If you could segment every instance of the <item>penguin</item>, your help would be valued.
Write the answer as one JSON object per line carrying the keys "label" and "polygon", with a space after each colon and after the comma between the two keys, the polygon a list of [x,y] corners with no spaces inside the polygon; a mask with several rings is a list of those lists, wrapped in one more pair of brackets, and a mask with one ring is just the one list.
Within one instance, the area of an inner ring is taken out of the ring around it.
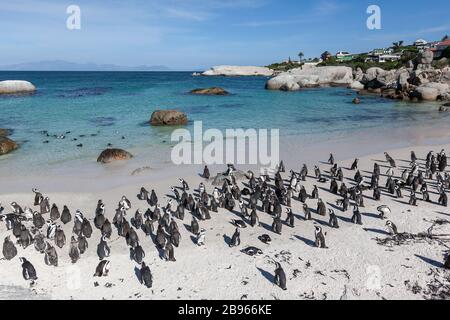
{"label": "penguin", "polygon": [[240,233],[239,228],[236,228],[234,233],[232,237],[230,242],[229,247],[236,247],[240,245]]}
{"label": "penguin", "polygon": [[17,254],[17,249],[14,244],[10,239],[10,236],[7,236],[4,240],[2,252],[5,259],[8,260],[12,260]]}
{"label": "penguin", "polygon": [[395,185],[394,189],[395,187],[396,197],[398,198],[402,198],[402,194],[401,189],[399,185]]}
{"label": "penguin", "polygon": [[25,249],[26,248],[32,243],[33,239],[31,234],[29,230],[23,225],[21,225],[21,231],[18,243]]}
{"label": "penguin", "polygon": [[147,217],[142,227],[142,229],[144,232],[146,236],[150,236],[154,231],[153,221],[148,217]]}
{"label": "penguin", "polygon": [[38,251],[40,253],[44,253],[45,251],[46,245],[45,236],[39,231],[37,235],[34,238],[34,246],[37,252]]}
{"label": "penguin", "polygon": [[56,228],[55,235],[55,239],[54,237],[55,243],[59,248],[61,248],[65,245],[66,241],[66,237],[64,232],[59,225]]}
{"label": "penguin", "polygon": [[311,212],[307,204],[305,204],[307,203],[303,204],[303,211],[305,216],[305,220],[310,220],[312,219],[311,214]]}
{"label": "penguin", "polygon": [[26,221],[32,221],[33,219],[33,213],[32,209],[28,208],[25,208],[23,216]]}
{"label": "penguin", "polygon": [[34,267],[26,258],[22,257],[18,259],[22,265],[22,274],[24,279],[27,280],[31,280],[32,285],[37,279],[38,279],[36,271]]}
{"label": "penguin", "polygon": [[149,198],[149,192],[143,187],[141,187],[138,197],[138,199],[147,201]]}
{"label": "penguin", "polygon": [[164,248],[164,257],[166,261],[168,261],[175,262],[176,260],[174,256],[174,249],[171,243],[169,242],[167,242]]}
{"label": "penguin", "polygon": [[233,219],[232,218],[231,223],[234,225],[238,228],[242,228],[242,229],[247,227],[246,223],[242,220],[239,220]]}
{"label": "penguin", "polygon": [[[184,220],[185,213],[185,209],[184,204],[180,203],[177,207],[176,213],[176,217],[180,220]],[[211,207],[213,212],[217,212],[217,207],[213,208],[213,204],[211,202]]]}
{"label": "penguin", "polygon": [[318,199],[319,197],[319,193],[317,185],[315,185],[314,184],[313,189],[311,196],[312,199]]}
{"label": "penguin", "polygon": [[384,205],[377,207],[377,211],[379,212],[379,215],[381,219],[385,219],[387,215],[390,215],[391,211],[389,207],[385,205]]}
{"label": "penguin", "polygon": [[136,232],[133,227],[131,227],[125,236],[127,245],[132,246],[130,247],[134,248],[138,245],[139,239],[139,238]]}
{"label": "penguin", "polygon": [[285,221],[286,223],[289,227],[294,228],[294,222],[295,218],[291,208],[286,208],[287,217]]}
{"label": "penguin", "polygon": [[392,168],[396,168],[396,164],[394,159],[386,152],[384,152],[387,162],[389,163]]}
{"label": "penguin", "polygon": [[177,201],[180,201],[180,196],[179,192],[175,187],[171,187],[171,189],[174,194]]}
{"label": "penguin", "polygon": [[442,190],[442,191],[438,200],[438,204],[442,205],[443,206],[447,207],[448,202],[448,198],[446,192],[445,194],[445,190]]}
{"label": "penguin", "polygon": [[416,191],[412,190],[411,191],[409,202],[409,205],[416,206],[417,206],[417,201],[416,197],[415,192]]}
{"label": "penguin", "polygon": [[336,164],[335,163],[334,157],[332,153],[330,153],[330,156],[328,160],[328,164],[332,165]]}
{"label": "penguin", "polygon": [[142,262],[140,272],[141,283],[143,283],[147,288],[151,288],[153,283],[153,281],[152,274],[150,268],[144,263],[146,262]]}
{"label": "penguin", "polygon": [[41,229],[44,225],[45,224],[45,220],[39,212],[35,211],[33,214],[33,224],[37,229]]}
{"label": "penguin", "polygon": [[15,214],[20,215],[24,213],[24,212],[21,206],[16,203],[17,202],[12,202],[11,204],[11,208]]}
{"label": "penguin", "polygon": [[259,218],[257,214],[255,209],[254,208],[251,212],[250,217],[250,224],[252,227],[259,226],[260,226],[260,223]]}
{"label": "penguin", "polygon": [[153,207],[154,206],[156,206],[158,202],[158,198],[154,190],[152,189],[149,200],[148,201],[149,205]]}
{"label": "penguin", "polygon": [[415,163],[417,161],[417,157],[414,151],[411,151],[411,155],[410,160],[411,158],[411,163]]}
{"label": "penguin", "polygon": [[163,249],[165,246],[167,241],[167,237],[165,232],[162,226],[160,225],[158,225],[158,227],[156,235],[155,242],[158,248]]}
{"label": "penguin", "polygon": [[350,170],[353,171],[358,169],[358,165],[359,159],[355,159],[352,165],[351,166]]}
{"label": "penguin", "polygon": [[189,189],[188,183],[183,179],[181,177],[179,180],[182,186],[182,188],[184,191],[188,191]]}
{"label": "penguin", "polygon": [[318,200],[317,209],[317,214],[318,214],[322,216],[326,216],[326,208],[325,204],[322,199],[319,198]]}
{"label": "penguin", "polygon": [[205,166],[203,172],[203,178],[208,179],[210,178],[210,172],[207,166]]}
{"label": "penguin", "polygon": [[272,225],[272,231],[276,233],[281,235],[282,229],[282,225],[281,221],[279,217],[274,217]]}
{"label": "penguin", "polygon": [[325,238],[323,233],[322,232],[322,228],[319,226],[315,226],[315,246],[319,248],[327,248],[325,242]]}
{"label": "penguin", "polygon": [[64,205],[61,215],[60,219],[62,223],[66,224],[70,222],[72,219],[71,213],[66,205]]}
{"label": "penguin", "polygon": [[196,236],[196,242],[198,246],[202,246],[205,245],[206,230],[205,229],[201,229]]}
{"label": "penguin", "polygon": [[92,228],[90,222],[85,218],[84,217],[82,224],[82,233],[86,238],[90,238],[92,234]]}
{"label": "penguin", "polygon": [[33,188],[32,191],[33,192],[35,193],[34,203],[34,207],[35,206],[41,205],[40,204],[43,200],[44,199],[41,192],[36,188]]}
{"label": "penguin", "polygon": [[125,209],[126,210],[132,209],[131,208],[131,204],[130,200],[127,199],[126,196],[122,196],[120,203],[119,201],[119,206]]}
{"label": "penguin", "polygon": [[108,219],[105,219],[105,221],[102,226],[101,231],[102,236],[104,236],[109,239],[111,237],[112,233],[112,228],[111,224]]}
{"label": "penguin", "polygon": [[181,237],[181,235],[178,229],[178,227],[177,227],[173,229],[172,229],[170,233],[170,238],[169,238],[171,243],[176,247],[178,247],[180,243]]}
{"label": "penguin", "polygon": [[46,234],[48,239],[53,240],[55,236],[57,227],[56,222],[55,224],[52,220],[48,220],[46,223],[47,227],[47,232]]}
{"label": "penguin", "polygon": [[78,260],[80,258],[80,254],[77,241],[73,235],[71,238],[71,244],[69,254],[69,256],[71,259],[72,264],[75,264]]}
{"label": "penguin", "polygon": [[252,246],[248,247],[240,251],[250,256],[259,256],[263,254],[263,251],[261,249]]}
{"label": "penguin", "polygon": [[103,261],[100,261],[96,268],[95,272],[93,276],[95,277],[99,277],[108,276],[109,271],[110,267],[110,261],[106,260],[101,260]]}
{"label": "penguin", "polygon": [[54,221],[55,221],[60,218],[60,213],[58,208],[56,204],[53,204],[50,211],[50,219]]}
{"label": "penguin", "polygon": [[337,217],[332,209],[328,209],[330,218],[329,221],[329,223],[330,227],[335,228],[339,228]]}
{"label": "penguin", "polygon": [[390,234],[393,235],[397,235],[398,233],[396,225],[391,221],[389,219],[386,223],[386,225],[388,229]]}
{"label": "penguin", "polygon": [[274,283],[278,286],[283,290],[287,290],[286,285],[286,276],[284,271],[282,268],[280,263],[278,261],[276,264]]}
{"label": "penguin", "polygon": [[82,235],[79,235],[78,238],[78,247],[80,254],[84,254],[88,247],[88,243],[86,237]]}
{"label": "penguin", "polygon": [[51,245],[49,244],[51,243],[46,242],[45,254],[44,259],[45,264],[49,266],[53,266],[57,267],[58,265],[58,257],[56,249]]}
{"label": "penguin", "polygon": [[145,258],[145,253],[142,247],[138,243],[135,248],[131,247],[130,250],[130,258],[139,264],[141,264],[142,263],[144,258]]}
{"label": "penguin", "polygon": [[41,203],[40,204],[40,213],[42,214],[46,214],[50,212],[50,201],[48,197],[45,197]]}
{"label": "penguin", "polygon": [[380,201],[381,197],[381,193],[378,187],[375,187],[373,193],[373,200],[378,201]]}
{"label": "penguin", "polygon": [[83,227],[83,223],[84,219],[82,214],[80,210],[77,210],[75,214],[74,225],[72,231],[77,236],[81,234],[82,232]]}
{"label": "penguin", "polygon": [[198,234],[199,230],[199,225],[197,219],[196,220],[195,216],[192,216],[191,226],[190,229],[191,233],[196,234]]}
{"label": "penguin", "polygon": [[97,229],[101,230],[105,221],[104,210],[104,204],[102,203],[96,212],[96,214],[94,218],[94,225]]}
{"label": "penguin", "polygon": [[357,205],[355,205],[353,211],[353,215],[351,219],[352,223],[362,225],[362,218],[361,214]]}
{"label": "penguin", "polygon": [[110,256],[110,249],[107,243],[107,237],[103,235],[101,238],[100,242],[97,246],[97,254],[100,260],[102,260]]}
{"label": "penguin", "polygon": [[264,234],[258,237],[258,239],[262,242],[266,244],[270,244],[271,242],[272,241],[270,236],[266,234]]}
{"label": "penguin", "polygon": [[278,172],[284,173],[286,169],[285,170],[285,166],[283,160],[281,160],[279,165],[278,168]]}
{"label": "penguin", "polygon": [[330,187],[330,192],[333,194],[338,194],[338,185],[335,179],[332,179]]}

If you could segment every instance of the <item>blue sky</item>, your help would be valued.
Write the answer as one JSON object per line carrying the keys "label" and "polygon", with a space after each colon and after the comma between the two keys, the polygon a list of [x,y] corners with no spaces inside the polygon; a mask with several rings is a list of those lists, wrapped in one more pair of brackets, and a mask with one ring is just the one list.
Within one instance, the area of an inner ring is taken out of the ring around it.
{"label": "blue sky", "polygon": [[[317,56],[326,49],[334,53],[340,50],[359,52],[389,45],[394,41],[402,40],[408,42],[421,38],[428,40],[440,39],[444,34],[450,34],[450,0],[423,1],[413,0],[378,1],[352,0],[147,0],[71,0],[0,0],[0,65],[46,60],[64,60],[80,63],[92,62],[100,64],[135,65],[165,65],[175,70],[188,70],[201,69],[220,64],[263,65],[295,56],[302,50],[307,58]],[[67,30],[66,25],[66,8],[73,3],[81,8],[81,30]],[[367,30],[367,7],[373,4],[381,6],[382,30]]]}

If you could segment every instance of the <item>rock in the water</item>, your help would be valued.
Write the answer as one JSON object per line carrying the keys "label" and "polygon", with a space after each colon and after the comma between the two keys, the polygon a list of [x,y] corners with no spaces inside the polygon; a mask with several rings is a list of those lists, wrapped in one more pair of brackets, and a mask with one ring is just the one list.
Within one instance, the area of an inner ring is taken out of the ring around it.
{"label": "rock in the water", "polygon": [[308,88],[333,85],[338,85],[347,86],[353,83],[353,73],[351,67],[339,66],[329,66],[325,67],[314,67],[305,69],[299,68],[293,69],[287,72],[282,73],[266,82],[266,89],[273,90],[278,90],[293,91],[298,90],[301,88]]}
{"label": "rock in the water", "polygon": [[440,112],[447,112],[448,110],[448,108],[444,106],[440,106],[439,111]]}
{"label": "rock in the water", "polygon": [[18,146],[16,142],[6,137],[0,137],[0,155],[3,155],[15,150]]}
{"label": "rock in the water", "polygon": [[156,110],[158,111],[154,111],[152,115],[150,120],[150,124],[154,126],[173,125],[184,125],[188,123],[188,120],[187,115],[182,112],[174,110]]}
{"label": "rock in the water", "polygon": [[0,94],[17,94],[32,93],[36,91],[36,90],[35,86],[31,83],[27,81],[17,80],[7,80],[5,81],[0,81]]}
{"label": "rock in the water", "polygon": [[222,88],[217,87],[213,87],[211,88],[207,88],[195,89],[189,92],[192,94],[199,95],[227,95],[230,93],[228,92]]}
{"label": "rock in the water", "polygon": [[360,104],[361,102],[361,100],[357,97],[353,99],[352,103],[355,104]]}
{"label": "rock in the water", "polygon": [[97,159],[97,162],[105,163],[109,163],[113,161],[120,160],[126,160],[130,159],[134,156],[133,155],[126,151],[121,149],[117,149],[111,148],[112,149],[107,149],[103,151]]}
{"label": "rock in the water", "polygon": [[355,81],[351,83],[350,88],[356,90],[360,90],[364,89],[364,84],[363,84],[359,81]]}
{"label": "rock in the water", "polygon": [[224,65],[222,66],[217,66],[213,67],[209,70],[202,73],[203,76],[272,76],[274,71],[266,67],[246,66],[228,66]]}
{"label": "rock in the water", "polygon": [[6,129],[0,128],[0,138],[2,137],[6,137],[10,135],[11,134],[10,130]]}
{"label": "rock in the water", "polygon": [[432,82],[430,82],[417,87],[413,94],[413,96],[426,101],[435,101],[440,97],[450,92],[450,88],[448,84]]}

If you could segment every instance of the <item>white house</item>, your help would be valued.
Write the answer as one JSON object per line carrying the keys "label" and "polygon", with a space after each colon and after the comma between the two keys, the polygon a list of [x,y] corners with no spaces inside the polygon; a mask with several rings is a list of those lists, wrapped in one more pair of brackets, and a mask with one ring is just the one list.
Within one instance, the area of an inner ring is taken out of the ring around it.
{"label": "white house", "polygon": [[414,46],[419,47],[424,47],[429,43],[425,40],[423,39],[419,39],[414,42]]}

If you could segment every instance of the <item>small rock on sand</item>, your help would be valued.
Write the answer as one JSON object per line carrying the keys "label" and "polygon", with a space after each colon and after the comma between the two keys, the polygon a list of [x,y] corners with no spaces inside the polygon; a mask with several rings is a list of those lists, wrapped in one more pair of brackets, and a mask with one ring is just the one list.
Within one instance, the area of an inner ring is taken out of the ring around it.
{"label": "small rock on sand", "polygon": [[17,143],[14,141],[6,137],[1,137],[0,135],[0,155],[3,155],[13,151],[17,149],[18,147]]}
{"label": "small rock on sand", "polygon": [[126,160],[130,159],[134,156],[133,155],[126,151],[122,149],[118,149],[110,148],[112,149],[107,149],[103,151],[97,159],[97,162],[104,163],[109,163],[113,161],[120,160]]}

